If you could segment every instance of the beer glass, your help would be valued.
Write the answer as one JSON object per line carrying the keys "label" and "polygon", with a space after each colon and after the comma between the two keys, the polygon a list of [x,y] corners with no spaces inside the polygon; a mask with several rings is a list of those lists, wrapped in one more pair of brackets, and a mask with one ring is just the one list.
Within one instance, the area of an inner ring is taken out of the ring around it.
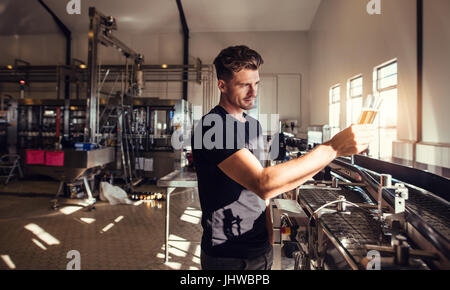
{"label": "beer glass", "polygon": [[358,124],[373,124],[374,121],[379,111],[382,102],[382,98],[378,95],[374,96],[375,95],[368,95],[363,105],[361,113],[358,122]]}
{"label": "beer glass", "polygon": [[[375,95],[368,95],[368,96],[363,104],[363,105],[360,116],[358,120],[358,124],[373,124],[374,121],[379,111],[382,101],[382,99],[379,94]],[[355,164],[354,161],[354,155],[351,155],[351,164]]]}

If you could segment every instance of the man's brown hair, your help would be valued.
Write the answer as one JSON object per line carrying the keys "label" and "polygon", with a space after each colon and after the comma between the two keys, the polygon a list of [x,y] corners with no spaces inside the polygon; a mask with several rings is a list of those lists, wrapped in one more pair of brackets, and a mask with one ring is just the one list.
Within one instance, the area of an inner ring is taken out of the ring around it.
{"label": "man's brown hair", "polygon": [[237,46],[231,46],[222,50],[216,58],[215,57],[214,63],[216,70],[218,80],[224,80],[228,81],[233,77],[233,73],[236,73],[244,69],[257,70],[263,64],[263,60],[261,56],[255,51],[243,45]]}

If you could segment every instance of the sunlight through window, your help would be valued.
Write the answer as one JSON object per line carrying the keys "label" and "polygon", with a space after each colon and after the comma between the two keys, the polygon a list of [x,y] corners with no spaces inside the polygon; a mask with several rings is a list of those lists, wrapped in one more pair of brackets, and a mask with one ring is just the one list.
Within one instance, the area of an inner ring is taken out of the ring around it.
{"label": "sunlight through window", "polygon": [[180,270],[181,268],[181,263],[175,262],[169,262],[165,263],[167,266],[175,270]]}
{"label": "sunlight through window", "polygon": [[2,260],[4,261],[7,266],[11,269],[15,269],[16,267],[15,265],[9,256],[10,255],[1,255]]}
{"label": "sunlight through window", "polygon": [[43,241],[48,245],[56,245],[60,244],[59,240],[57,239],[37,225],[35,224],[29,224],[24,227],[24,228],[30,231]]}
{"label": "sunlight through window", "polygon": [[90,218],[80,218],[81,221],[85,223],[90,224],[96,221],[94,220],[96,219]]}
{"label": "sunlight through window", "polygon": [[83,207],[77,206],[67,206],[65,207],[60,209],[60,212],[66,215],[69,215],[81,209]]}
{"label": "sunlight through window", "polygon": [[336,85],[336,86],[330,88],[329,97],[329,125],[331,128],[331,137],[332,137],[340,131],[340,85]]}
{"label": "sunlight through window", "polygon": [[47,250],[47,248],[39,241],[33,238],[32,241],[34,243],[40,248],[44,250]]}
{"label": "sunlight through window", "polygon": [[200,218],[184,213],[180,218],[180,220],[194,224],[199,224],[200,222]]}
{"label": "sunlight through window", "polygon": [[195,208],[188,207],[184,212],[180,218],[180,220],[194,224],[199,224],[201,220],[202,213],[201,210],[193,209]]}
{"label": "sunlight through window", "polygon": [[362,76],[359,76],[349,80],[348,85],[347,112],[347,116],[346,118],[347,122],[347,126],[358,123],[359,115],[360,115],[363,103],[363,80]]}
{"label": "sunlight through window", "polygon": [[111,229],[114,225],[115,224],[111,223],[109,224],[102,229],[101,232],[102,233],[106,232]]}
{"label": "sunlight through window", "polygon": [[379,94],[382,100],[381,106],[378,114],[374,122],[378,127],[378,135],[376,140],[370,144],[369,153],[372,157],[387,161],[392,161],[392,151],[393,143],[397,138],[397,125],[398,103],[398,92],[397,88],[398,82],[398,68],[397,61],[395,60],[375,68],[373,74],[374,88],[373,86],[374,93]]}

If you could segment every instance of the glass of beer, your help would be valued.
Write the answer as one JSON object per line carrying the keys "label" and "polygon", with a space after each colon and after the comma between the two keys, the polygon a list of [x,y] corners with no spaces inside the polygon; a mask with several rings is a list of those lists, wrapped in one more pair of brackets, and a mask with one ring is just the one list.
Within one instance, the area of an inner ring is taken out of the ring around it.
{"label": "glass of beer", "polygon": [[358,124],[373,124],[379,110],[382,100],[380,96],[379,95],[373,96],[375,95],[368,95],[368,96],[365,101],[358,121]]}

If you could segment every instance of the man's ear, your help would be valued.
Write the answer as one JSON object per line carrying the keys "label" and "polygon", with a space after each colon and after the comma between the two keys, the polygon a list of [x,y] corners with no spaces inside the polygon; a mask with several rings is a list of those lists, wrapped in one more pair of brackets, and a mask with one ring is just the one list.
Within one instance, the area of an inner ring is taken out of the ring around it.
{"label": "man's ear", "polygon": [[226,84],[224,80],[219,80],[218,83],[218,87],[221,93],[226,93]]}

